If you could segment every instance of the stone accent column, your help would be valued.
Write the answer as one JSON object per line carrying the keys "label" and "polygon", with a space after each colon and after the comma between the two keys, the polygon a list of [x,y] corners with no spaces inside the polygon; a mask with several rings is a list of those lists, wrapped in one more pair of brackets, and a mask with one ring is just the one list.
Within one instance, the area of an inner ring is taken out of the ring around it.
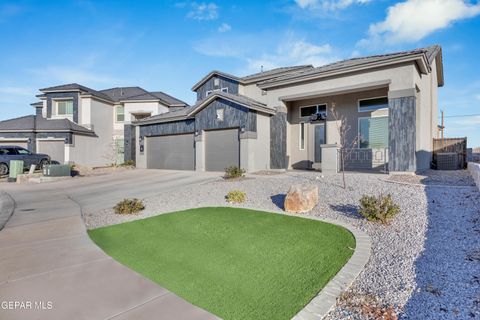
{"label": "stone accent column", "polygon": [[277,113],[270,118],[270,169],[287,169],[287,111],[286,107],[277,107]]}
{"label": "stone accent column", "polygon": [[390,173],[395,172],[416,172],[416,99],[414,95],[398,97],[394,92],[389,92],[389,138],[388,169]]}
{"label": "stone accent column", "polygon": [[136,157],[136,133],[135,126],[131,124],[125,124],[124,127],[124,161],[126,161],[133,160],[135,163]]}

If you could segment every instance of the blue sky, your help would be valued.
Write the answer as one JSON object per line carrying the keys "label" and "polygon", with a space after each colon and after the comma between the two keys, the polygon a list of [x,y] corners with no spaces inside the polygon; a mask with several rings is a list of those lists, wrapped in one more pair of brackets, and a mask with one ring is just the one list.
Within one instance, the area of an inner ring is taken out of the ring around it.
{"label": "blue sky", "polygon": [[139,85],[148,90],[161,90],[191,103],[196,99],[190,89],[193,84],[213,69],[241,75],[260,71],[262,65],[267,69],[280,66],[308,63],[319,65],[351,57],[404,50],[435,44],[442,44],[445,70],[445,86],[439,90],[439,107],[446,111],[447,136],[468,136],[470,146],[480,146],[480,5],[478,1],[456,0],[412,0],[398,1],[376,0],[309,0],[287,1],[123,1],[10,1],[0,0],[0,120],[33,113],[30,103],[35,102],[39,88],[66,83],[75,82],[97,89],[119,86]]}

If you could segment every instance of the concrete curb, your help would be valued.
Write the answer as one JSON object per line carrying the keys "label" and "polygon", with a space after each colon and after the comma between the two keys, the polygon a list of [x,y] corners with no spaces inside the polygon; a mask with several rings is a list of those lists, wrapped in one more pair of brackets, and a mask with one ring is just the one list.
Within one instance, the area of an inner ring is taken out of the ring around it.
{"label": "concrete curb", "polygon": [[15,207],[15,202],[12,197],[8,194],[0,191],[0,232],[4,227],[6,223],[7,223],[14,211]]}
{"label": "concrete curb", "polygon": [[451,189],[452,188],[457,189],[461,189],[476,188],[476,186],[471,185],[473,186],[449,185],[429,184],[421,184],[406,182],[396,181],[385,179],[379,178],[380,181],[388,183],[401,185],[428,188],[447,188]]}
{"label": "concrete curb", "polygon": [[323,219],[315,216],[297,215],[283,213],[287,215],[321,221],[341,226],[347,229],[353,234],[356,240],[356,247],[352,256],[349,260],[333,279],[331,279],[325,287],[296,315],[291,319],[296,320],[304,320],[323,319],[333,308],[336,304],[337,298],[348,289],[356,278],[364,268],[370,257],[371,253],[371,238],[364,232],[344,222],[331,219]]}

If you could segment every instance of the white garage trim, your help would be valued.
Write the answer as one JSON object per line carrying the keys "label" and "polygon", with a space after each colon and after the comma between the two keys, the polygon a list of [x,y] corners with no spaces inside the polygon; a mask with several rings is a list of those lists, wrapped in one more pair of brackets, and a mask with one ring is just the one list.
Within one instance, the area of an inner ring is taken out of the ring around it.
{"label": "white garage trim", "polygon": [[24,148],[28,149],[28,146],[29,138],[0,138],[0,145],[17,145]]}

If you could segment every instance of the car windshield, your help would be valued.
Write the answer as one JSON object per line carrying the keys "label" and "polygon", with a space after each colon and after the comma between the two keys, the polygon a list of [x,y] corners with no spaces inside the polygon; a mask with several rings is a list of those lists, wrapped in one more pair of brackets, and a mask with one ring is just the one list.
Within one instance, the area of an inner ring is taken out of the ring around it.
{"label": "car windshield", "polygon": [[22,155],[27,155],[31,153],[27,150],[22,148],[17,148],[18,153]]}
{"label": "car windshield", "polygon": [[16,153],[14,148],[0,148],[0,155],[15,155]]}

